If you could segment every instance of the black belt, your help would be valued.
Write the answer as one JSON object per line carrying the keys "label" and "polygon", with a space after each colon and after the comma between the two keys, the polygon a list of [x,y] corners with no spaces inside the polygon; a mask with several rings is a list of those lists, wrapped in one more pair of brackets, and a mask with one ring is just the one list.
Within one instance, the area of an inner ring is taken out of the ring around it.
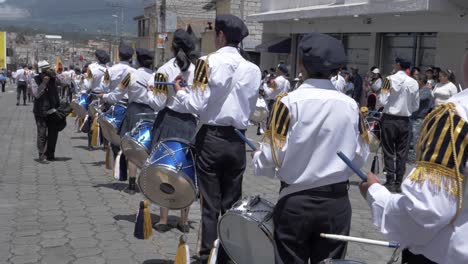
{"label": "black belt", "polygon": [[[345,182],[336,183],[313,188],[302,191],[311,194],[331,194],[342,195],[347,193],[349,189],[349,181],[345,181]],[[286,188],[290,185],[282,181],[281,182],[280,191],[281,191],[285,188]]]}
{"label": "black belt", "polygon": [[383,119],[392,120],[408,120],[411,118],[409,117],[403,116],[399,116],[388,114],[384,113],[386,114],[383,114]]}

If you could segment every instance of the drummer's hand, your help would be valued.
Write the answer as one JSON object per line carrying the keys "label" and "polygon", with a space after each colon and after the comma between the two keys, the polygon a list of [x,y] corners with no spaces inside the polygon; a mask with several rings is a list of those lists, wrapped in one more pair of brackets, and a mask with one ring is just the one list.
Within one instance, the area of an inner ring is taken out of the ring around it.
{"label": "drummer's hand", "polygon": [[184,79],[182,75],[180,75],[176,77],[175,81],[174,88],[177,94],[178,91],[185,91],[185,88],[180,86],[180,83],[184,81]]}
{"label": "drummer's hand", "polygon": [[367,193],[370,186],[376,183],[380,184],[380,180],[379,180],[378,176],[370,172],[367,175],[367,181],[365,182],[361,182],[359,186],[359,187],[361,194],[364,198],[365,199],[367,199]]}
{"label": "drummer's hand", "polygon": [[104,93],[96,95],[100,98],[103,98],[104,97]]}
{"label": "drummer's hand", "polygon": [[147,91],[152,92],[154,90],[154,86],[153,85],[149,85],[148,87],[147,85]]}

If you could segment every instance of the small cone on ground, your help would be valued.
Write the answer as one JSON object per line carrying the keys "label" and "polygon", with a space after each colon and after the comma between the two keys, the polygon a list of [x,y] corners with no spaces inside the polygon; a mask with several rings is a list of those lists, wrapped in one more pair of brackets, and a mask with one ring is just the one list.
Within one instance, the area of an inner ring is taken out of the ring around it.
{"label": "small cone on ground", "polygon": [[151,237],[153,231],[152,228],[151,216],[149,206],[149,204],[147,200],[145,200],[140,202],[140,207],[136,217],[136,219],[134,231],[134,237],[140,239],[147,239]]}
{"label": "small cone on ground", "polygon": [[177,250],[176,256],[175,257],[174,264],[190,264],[190,256],[189,247],[187,243],[186,242],[187,238],[185,235],[181,235],[179,239],[179,244]]}

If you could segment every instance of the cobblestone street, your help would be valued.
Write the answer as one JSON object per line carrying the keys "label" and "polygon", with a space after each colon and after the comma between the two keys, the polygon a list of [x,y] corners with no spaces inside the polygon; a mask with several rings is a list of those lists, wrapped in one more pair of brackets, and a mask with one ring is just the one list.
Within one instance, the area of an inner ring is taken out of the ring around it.
{"label": "cobblestone street", "polygon": [[[23,263],[63,264],[70,263],[90,264],[97,263],[143,263],[147,264],[172,263],[181,233],[175,228],[163,235],[155,231],[150,240],[138,240],[133,237],[134,220],[142,195],[138,193],[133,195],[126,192],[127,183],[118,182],[113,179],[110,171],[105,169],[105,152],[101,150],[87,151],[87,136],[74,130],[74,118],[69,118],[67,128],[60,133],[56,153],[57,161],[44,165],[34,161],[37,157],[36,142],[36,128],[32,111],[32,104],[16,106],[16,88],[9,84],[0,101],[0,263],[18,264]],[[359,194],[357,176],[352,176],[350,194],[353,211],[351,235],[365,238],[385,240],[372,225],[368,206]],[[279,186],[278,181],[262,177],[254,179],[249,165],[244,177],[243,190],[245,196],[258,194],[272,202],[276,202]],[[350,243],[348,249],[347,259],[362,261],[366,263],[386,263],[394,250],[382,247]],[[197,244],[200,216],[199,203],[191,205],[190,216],[191,229],[188,238],[192,256],[197,250]],[[153,224],[157,222],[159,211],[156,206],[151,206]],[[179,212],[171,210],[170,222],[175,225],[178,219]],[[260,140],[255,134],[255,127],[251,127],[248,132],[249,139]]]}

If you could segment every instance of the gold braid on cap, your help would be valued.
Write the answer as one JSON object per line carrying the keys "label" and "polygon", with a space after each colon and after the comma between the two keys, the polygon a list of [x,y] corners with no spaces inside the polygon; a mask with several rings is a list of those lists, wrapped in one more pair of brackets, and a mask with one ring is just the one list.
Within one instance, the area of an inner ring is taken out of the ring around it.
{"label": "gold braid on cap", "polygon": [[420,134],[417,145],[417,167],[409,177],[410,181],[422,183],[428,181],[436,187],[438,191],[443,191],[454,197],[457,201],[457,212],[452,220],[452,224],[456,219],[463,207],[464,183],[464,176],[463,174],[468,157],[468,124],[459,116],[454,103],[448,103],[439,106],[426,117],[422,125]]}
{"label": "gold braid on cap", "polygon": [[131,79],[131,73],[128,73],[126,76],[119,85],[119,88],[123,90],[124,89],[125,89],[129,86]]}
{"label": "gold braid on cap", "polygon": [[[167,85],[157,84],[158,85],[154,85],[153,93],[154,95],[159,94],[164,94],[168,95],[168,87]],[[155,76],[154,81],[157,82],[168,82],[168,79],[166,75],[162,73],[156,73]]]}
{"label": "gold braid on cap", "polygon": [[199,59],[197,60],[195,69],[194,78],[192,89],[197,89],[195,88],[200,87],[202,92],[204,92],[208,82],[208,67],[209,69],[208,62],[209,55],[206,59],[207,60]]}
{"label": "gold braid on cap", "polygon": [[385,94],[390,93],[390,90],[392,86],[391,83],[390,77],[386,77],[384,81],[384,83],[381,89],[381,92]]}
{"label": "gold braid on cap", "polygon": [[268,125],[268,129],[265,134],[263,142],[270,144],[272,152],[272,156],[276,166],[276,168],[280,168],[282,165],[279,161],[277,155],[277,151],[284,147],[284,143],[285,144],[290,122],[290,114],[289,110],[285,104],[281,102],[281,99],[287,95],[287,93],[280,93],[276,98],[272,110],[270,114],[270,121]]}

